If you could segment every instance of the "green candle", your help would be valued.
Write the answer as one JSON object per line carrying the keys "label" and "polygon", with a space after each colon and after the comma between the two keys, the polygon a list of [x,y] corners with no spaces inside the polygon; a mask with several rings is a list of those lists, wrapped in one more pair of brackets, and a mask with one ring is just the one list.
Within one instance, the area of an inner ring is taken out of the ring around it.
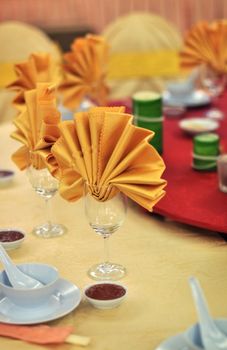
{"label": "green candle", "polygon": [[160,94],[154,92],[148,91],[142,91],[134,94],[132,98],[133,106],[133,112],[135,119],[135,123],[139,126],[151,130],[155,132],[153,139],[151,140],[151,144],[155,147],[157,151],[161,154],[163,149],[163,128],[162,105],[162,99]]}
{"label": "green candle", "polygon": [[217,157],[218,156],[220,152],[219,147],[219,137],[217,134],[213,133],[204,133],[206,134],[201,134],[194,137],[193,142],[193,168],[198,170],[207,171],[214,170],[216,169],[216,165]]}

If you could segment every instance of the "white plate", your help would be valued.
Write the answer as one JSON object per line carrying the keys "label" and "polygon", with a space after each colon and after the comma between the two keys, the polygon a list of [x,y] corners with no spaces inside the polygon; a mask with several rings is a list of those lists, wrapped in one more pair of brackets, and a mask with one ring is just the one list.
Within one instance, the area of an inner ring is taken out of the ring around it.
{"label": "white plate", "polygon": [[47,322],[60,318],[66,315],[75,309],[79,304],[81,300],[81,294],[79,288],[70,282],[64,279],[60,279],[57,287],[57,291],[55,295],[51,296],[45,304],[40,305],[36,307],[22,307],[18,306],[13,303],[6,297],[2,294],[0,294],[0,322],[10,324],[16,324],[20,325],[27,324],[36,324],[40,323]]}
{"label": "white plate", "polygon": [[207,118],[187,118],[189,119],[184,119],[179,122],[179,124],[180,128],[186,132],[194,135],[206,132],[210,132],[216,130],[219,126],[218,122]]}
{"label": "white plate", "polygon": [[208,105],[211,101],[210,96],[202,90],[195,90],[189,95],[184,96],[186,97],[179,97],[177,98],[172,95],[169,91],[165,91],[162,96],[163,101],[164,105],[175,106],[195,107],[198,107]]}

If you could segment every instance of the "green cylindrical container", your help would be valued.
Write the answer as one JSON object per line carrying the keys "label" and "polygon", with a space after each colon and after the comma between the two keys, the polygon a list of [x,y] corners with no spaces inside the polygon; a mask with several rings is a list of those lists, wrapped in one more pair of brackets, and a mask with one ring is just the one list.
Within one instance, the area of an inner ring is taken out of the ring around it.
{"label": "green cylindrical container", "polygon": [[162,104],[162,99],[160,94],[154,92],[148,91],[142,91],[134,94],[132,98],[133,106],[133,112],[135,120],[135,124],[140,127],[145,128],[151,130],[155,132],[153,139],[151,140],[151,144],[155,147],[157,151],[161,154],[163,150],[163,127]]}
{"label": "green cylindrical container", "polygon": [[213,133],[204,133],[206,134],[201,134],[194,137],[193,142],[193,168],[197,170],[206,171],[216,170],[217,164],[216,165],[217,160],[217,156],[218,156],[220,152],[219,147],[219,137],[217,134]]}

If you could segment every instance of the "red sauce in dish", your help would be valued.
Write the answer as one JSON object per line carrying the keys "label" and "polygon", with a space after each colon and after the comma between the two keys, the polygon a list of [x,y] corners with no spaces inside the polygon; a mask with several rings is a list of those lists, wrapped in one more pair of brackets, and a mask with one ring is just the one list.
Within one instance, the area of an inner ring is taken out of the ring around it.
{"label": "red sauce in dish", "polygon": [[14,173],[12,171],[6,170],[0,170],[0,177],[7,177],[12,175]]}
{"label": "red sauce in dish", "polygon": [[21,232],[12,230],[8,230],[4,231],[0,231],[0,242],[11,242],[19,240],[23,238],[24,236],[25,235]]}
{"label": "red sauce in dish", "polygon": [[125,295],[127,293],[126,292],[125,288],[119,285],[114,284],[110,283],[99,283],[101,284],[97,284],[90,287],[85,291],[86,296],[87,296],[93,299],[100,300],[110,300],[119,298]]}

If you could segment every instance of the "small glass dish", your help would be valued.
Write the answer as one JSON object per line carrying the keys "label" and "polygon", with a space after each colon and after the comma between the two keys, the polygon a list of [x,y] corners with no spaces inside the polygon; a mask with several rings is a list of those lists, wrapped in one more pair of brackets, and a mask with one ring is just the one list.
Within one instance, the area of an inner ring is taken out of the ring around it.
{"label": "small glass dish", "polygon": [[4,169],[0,169],[0,187],[5,187],[9,185],[12,181],[14,177],[15,173],[11,170]]}
{"label": "small glass dish", "polygon": [[0,243],[6,250],[10,250],[18,248],[22,243],[24,240],[26,236],[25,232],[19,228],[13,227],[9,227],[5,228],[0,228]]}
{"label": "small glass dish", "polygon": [[84,293],[85,298],[89,303],[96,308],[101,309],[111,309],[116,307],[120,305],[125,298],[127,294],[127,288],[123,285],[118,283],[112,282],[97,282],[99,283],[92,284],[86,287],[85,286]]}

